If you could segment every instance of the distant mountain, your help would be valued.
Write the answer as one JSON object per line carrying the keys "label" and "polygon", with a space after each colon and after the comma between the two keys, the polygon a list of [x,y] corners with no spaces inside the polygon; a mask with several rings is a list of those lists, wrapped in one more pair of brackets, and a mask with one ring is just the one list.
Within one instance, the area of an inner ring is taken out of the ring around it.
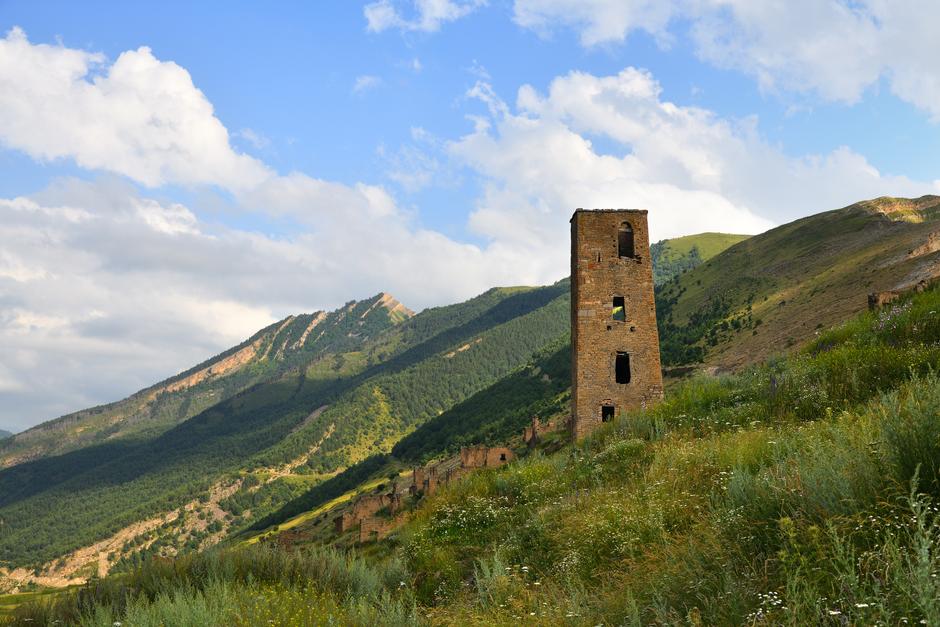
{"label": "distant mountain", "polygon": [[[148,553],[174,554],[209,544],[248,524],[362,459],[387,452],[404,436],[510,374],[568,335],[569,285],[566,280],[547,287],[495,288],[467,302],[411,314],[386,296],[351,304],[316,324],[316,316],[292,317],[261,331],[237,348],[117,404],[80,413],[33,430],[48,435],[46,450],[65,452],[18,463],[0,471],[0,517],[5,523],[0,539],[0,580],[5,566],[7,583],[67,584]],[[18,436],[0,446],[5,454],[24,445]],[[109,433],[101,427],[103,413],[119,428]],[[100,436],[81,440],[89,428],[98,428]]]}
{"label": "distant mountain", "polygon": [[153,437],[248,388],[327,354],[353,351],[383,331],[410,318],[414,314],[388,294],[383,293],[363,301],[352,301],[335,311],[291,316],[267,327],[240,344],[194,367],[120,401],[70,414],[20,433],[0,447],[0,468],[53,454],[60,454],[94,444],[128,437],[141,438]]}
{"label": "distant mountain", "polygon": [[14,434],[13,433],[5,430],[0,429],[0,440],[2,440],[10,437]]}
{"label": "distant mountain", "polygon": [[721,233],[703,233],[660,241],[651,245],[650,251],[653,264],[654,285],[659,286],[677,275],[692,269],[733,245],[751,236]]}

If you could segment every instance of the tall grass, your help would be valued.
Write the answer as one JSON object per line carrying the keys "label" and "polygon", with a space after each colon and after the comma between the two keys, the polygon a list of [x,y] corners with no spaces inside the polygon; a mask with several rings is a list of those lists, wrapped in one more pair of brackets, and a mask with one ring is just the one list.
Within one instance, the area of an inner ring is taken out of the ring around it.
{"label": "tall grass", "polygon": [[940,624],[940,377],[940,292],[931,291],[823,334],[806,351],[733,376],[693,379],[678,388],[657,408],[620,417],[578,443],[550,455],[536,452],[502,469],[475,473],[432,496],[386,550],[398,556],[380,564],[320,547],[293,554],[270,548],[213,552],[154,562],[125,576],[93,582],[78,593],[23,609],[17,619],[45,625],[57,620],[90,626],[125,620],[128,624],[517,624],[749,624],[753,625]]}
{"label": "tall grass", "polygon": [[[216,550],[185,555],[177,559],[155,559],[127,574],[93,581],[75,593],[64,594],[42,603],[26,605],[14,614],[14,621],[22,623],[49,624],[56,620],[70,624],[93,625],[126,622],[136,625],[233,625],[233,617],[270,615],[272,619],[304,614],[300,609],[310,602],[343,623],[362,624],[380,619],[390,624],[408,624],[416,621],[410,590],[405,582],[410,579],[401,560],[392,559],[382,564],[371,564],[361,558],[329,548],[315,548],[302,552],[287,552],[274,547],[254,546],[236,550]],[[279,619],[274,624],[317,624],[291,620],[284,622]],[[254,599],[258,604],[247,603],[246,599]]]}

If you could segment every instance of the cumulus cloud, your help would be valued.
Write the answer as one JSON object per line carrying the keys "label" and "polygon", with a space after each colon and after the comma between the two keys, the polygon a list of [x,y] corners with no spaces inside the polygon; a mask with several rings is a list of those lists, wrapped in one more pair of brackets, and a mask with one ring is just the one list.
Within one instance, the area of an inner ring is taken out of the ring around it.
{"label": "cumulus cloud", "polygon": [[200,90],[195,87],[187,70],[174,63],[156,59],[148,47],[124,52],[111,64],[100,54],[45,44],[31,44],[22,30],[14,27],[0,42],[0,144],[24,152],[38,160],[72,159],[82,168],[106,170],[124,175],[149,187],[168,183],[217,185],[236,191],[259,183],[272,174],[261,162],[232,149],[226,128],[214,114],[212,105]]}
{"label": "cumulus cloud", "polygon": [[[575,206],[638,207],[650,209],[654,238],[706,230],[754,232],[795,216],[881,194],[914,195],[937,190],[937,185],[884,176],[848,147],[823,155],[792,158],[762,140],[755,119],[725,120],[707,110],[669,103],[651,74],[632,68],[608,77],[575,72],[556,78],[545,93],[524,85],[510,105],[484,80],[468,94],[486,105],[487,115],[475,117],[473,131],[448,143],[414,128],[411,144],[389,159],[389,176],[406,189],[420,189],[460,166],[481,177],[482,192],[468,221],[481,243],[467,244],[421,226],[421,218],[380,185],[339,183],[296,172],[279,177],[261,162],[232,150],[227,131],[183,68],[155,58],[146,48],[124,53],[110,66],[97,54],[55,46],[33,45],[16,29],[0,42],[0,141],[40,160],[69,157],[85,169],[118,173],[93,181],[61,180],[37,194],[0,199],[0,422],[13,429],[124,395],[185,368],[237,342],[271,321],[293,313],[331,307],[387,290],[413,308],[459,301],[495,285],[548,283],[567,274],[567,220]],[[210,222],[199,207],[167,200],[145,187],[164,183],[217,185],[232,192],[216,211],[250,213],[261,224],[273,219],[292,225],[285,236]]]}
{"label": "cumulus cloud", "polygon": [[499,284],[551,281],[552,265],[511,248],[471,246],[419,227],[383,188],[366,185],[346,186],[297,173],[270,179],[242,197],[240,211],[263,211],[289,219],[298,225],[290,236],[273,236],[206,222],[184,205],[143,196],[134,186],[113,178],[95,181],[61,180],[35,195],[0,200],[0,325],[0,424],[17,430],[64,413],[123,396],[192,365],[244,339],[263,326],[286,315],[339,306],[345,301],[389,290],[412,308],[458,301]]}
{"label": "cumulus cloud", "polygon": [[940,119],[940,45],[932,27],[940,17],[940,5],[929,0],[821,0],[795,0],[788,2],[740,0],[514,0],[514,19],[521,26],[545,33],[557,27],[575,28],[585,46],[622,41],[633,31],[645,31],[666,44],[674,37],[675,25],[688,22],[690,35],[699,57],[719,67],[740,70],[754,77],[764,90],[783,90],[815,94],[827,100],[854,103],[883,79],[896,96],[927,112],[935,121]]}
{"label": "cumulus cloud", "polygon": [[[557,250],[566,240],[565,222],[573,207],[620,207],[649,209],[652,235],[656,239],[703,231],[755,233],[782,222],[826,208],[842,206],[865,197],[887,194],[917,195],[939,191],[940,185],[883,175],[860,155],[844,147],[825,155],[791,158],[762,140],[754,118],[729,122],[702,108],[678,106],[662,99],[660,85],[648,72],[629,67],[616,75],[600,77],[578,71],[554,79],[545,95],[526,85],[518,91],[515,109],[499,99],[490,86],[479,83],[470,93],[485,102],[491,118],[448,147],[452,155],[483,175],[486,190],[470,220],[475,231],[506,244]],[[614,147],[601,152],[594,143]]]}
{"label": "cumulus cloud", "polygon": [[405,31],[416,31],[433,32],[439,30],[442,24],[460,19],[466,16],[487,4],[487,0],[413,0],[413,18],[407,18],[399,6],[405,2],[396,2],[392,0],[379,0],[364,6],[364,13],[369,31],[378,32],[393,28]]}

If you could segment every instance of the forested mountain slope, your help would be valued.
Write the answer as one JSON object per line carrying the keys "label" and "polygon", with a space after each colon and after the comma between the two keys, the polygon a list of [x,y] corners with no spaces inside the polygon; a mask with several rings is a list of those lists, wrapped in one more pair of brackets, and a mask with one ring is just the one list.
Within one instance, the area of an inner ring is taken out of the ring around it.
{"label": "forested mountain slope", "polygon": [[117,402],[76,412],[26,430],[0,445],[0,468],[47,455],[59,454],[93,444],[131,436],[138,438],[152,437],[257,383],[271,379],[288,370],[327,354],[351,351],[387,329],[411,317],[413,313],[387,293],[362,301],[352,301],[336,311],[290,316],[260,331],[244,342],[188,370]]}
{"label": "forested mountain slope", "polygon": [[[171,552],[192,548],[261,516],[303,489],[372,454],[388,451],[402,436],[528,362],[538,352],[567,334],[568,281],[546,287],[495,289],[465,303],[427,310],[344,352],[328,353],[240,392],[153,436],[116,439],[0,470],[0,517],[5,523],[0,539],[0,560],[9,567],[38,566],[50,583],[59,575],[76,574],[72,551],[115,535],[123,539],[130,525],[167,514],[146,530],[148,547],[155,541]],[[217,509],[218,497],[240,488],[245,481],[257,490],[255,508],[236,517]],[[88,566],[91,571],[139,548],[133,533],[122,543],[94,552]],[[201,517],[210,523],[187,527],[181,521]],[[55,563],[65,555],[69,573]],[[191,511],[183,506],[196,500]]]}

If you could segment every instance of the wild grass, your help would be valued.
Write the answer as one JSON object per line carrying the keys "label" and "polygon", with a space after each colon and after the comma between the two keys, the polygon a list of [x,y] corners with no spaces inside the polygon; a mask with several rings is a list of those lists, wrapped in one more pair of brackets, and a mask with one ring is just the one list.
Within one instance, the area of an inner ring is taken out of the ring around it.
{"label": "wild grass", "polygon": [[882,312],[869,314],[820,336],[806,352],[733,376],[694,379],[677,388],[655,409],[619,417],[582,441],[549,455],[536,452],[499,470],[478,472],[432,496],[381,555],[399,556],[380,564],[322,548],[292,555],[266,546],[156,561],[123,577],[94,582],[76,594],[18,610],[17,618],[44,625],[58,619],[77,624],[320,624],[616,624],[769,625],[940,624],[940,322],[940,294],[932,290]]}

